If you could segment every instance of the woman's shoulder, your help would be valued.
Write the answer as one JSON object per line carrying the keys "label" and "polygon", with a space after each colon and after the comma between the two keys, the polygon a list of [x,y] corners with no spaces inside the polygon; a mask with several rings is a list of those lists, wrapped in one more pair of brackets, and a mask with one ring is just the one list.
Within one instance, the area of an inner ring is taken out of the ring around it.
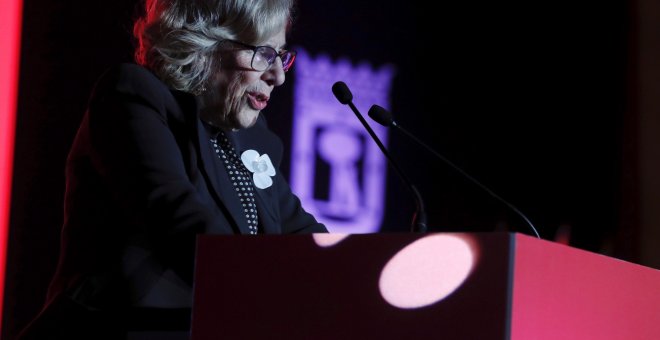
{"label": "woman's shoulder", "polygon": [[99,78],[96,85],[96,90],[106,90],[117,91],[126,94],[147,94],[151,92],[169,92],[169,88],[154,74],[146,68],[137,64],[131,63],[121,63],[107,69]]}
{"label": "woman's shoulder", "polygon": [[109,68],[99,77],[93,89],[89,100],[89,104],[100,103],[107,101],[133,101],[148,105],[159,111],[165,112],[167,108],[178,108],[185,104],[185,106],[193,105],[188,102],[194,102],[192,95],[172,90],[153,73],[145,67],[136,64],[128,63],[122,63]]}

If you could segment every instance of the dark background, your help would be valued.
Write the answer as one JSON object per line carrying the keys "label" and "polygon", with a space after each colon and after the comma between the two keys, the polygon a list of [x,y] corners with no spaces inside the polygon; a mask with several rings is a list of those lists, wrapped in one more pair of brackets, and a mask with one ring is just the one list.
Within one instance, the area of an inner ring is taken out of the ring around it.
{"label": "dark background", "polygon": [[[348,57],[355,62],[367,60],[377,66],[394,63],[397,70],[393,85],[391,107],[397,122],[525,214],[544,238],[553,240],[560,225],[570,228],[570,245],[632,261],[636,258],[617,251],[616,244],[623,225],[620,196],[624,115],[626,111],[630,34],[629,6],[625,0],[599,2],[565,1],[541,2],[518,1],[498,2],[480,0],[462,3],[448,2],[425,5],[410,1],[303,1],[299,3],[298,18],[288,43],[304,47],[312,56],[323,52],[334,58]],[[2,339],[10,337],[38,312],[57,261],[64,186],[64,162],[94,81],[106,67],[132,59],[131,22],[136,14],[135,1],[119,0],[109,2],[25,0],[11,223]],[[522,218],[409,139],[392,131],[389,144],[393,156],[420,190],[426,202],[431,231],[475,231],[510,230],[531,234]],[[414,205],[411,197],[393,172],[389,177],[384,232],[407,232]],[[293,76],[280,90],[266,112],[273,127],[289,144]],[[282,171],[288,172],[288,158]],[[354,118],[347,107],[347,117]]]}

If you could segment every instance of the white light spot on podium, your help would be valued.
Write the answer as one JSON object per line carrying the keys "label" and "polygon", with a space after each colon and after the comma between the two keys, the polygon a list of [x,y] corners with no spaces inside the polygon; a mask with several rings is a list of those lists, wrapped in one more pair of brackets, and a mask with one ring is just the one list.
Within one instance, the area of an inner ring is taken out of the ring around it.
{"label": "white light spot on podium", "polygon": [[316,233],[318,234],[313,234],[313,238],[317,245],[321,247],[330,247],[335,245],[339,243],[351,234],[331,233]]}
{"label": "white light spot on podium", "polygon": [[386,301],[395,307],[407,309],[424,307],[440,301],[448,296],[461,286],[472,270],[474,263],[474,254],[469,244],[459,237],[450,235],[434,235],[417,240],[404,248],[394,256],[384,267],[379,280],[379,286],[381,294]]}

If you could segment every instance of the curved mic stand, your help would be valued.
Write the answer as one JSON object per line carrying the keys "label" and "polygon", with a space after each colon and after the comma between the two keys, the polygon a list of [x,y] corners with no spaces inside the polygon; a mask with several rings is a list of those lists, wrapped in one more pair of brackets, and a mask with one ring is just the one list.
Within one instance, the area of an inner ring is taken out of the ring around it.
{"label": "curved mic stand", "polygon": [[394,169],[397,174],[406,185],[413,195],[415,199],[416,207],[416,211],[413,217],[411,228],[413,232],[427,232],[427,218],[423,201],[418,190],[404,174],[395,161],[391,157],[389,153],[380,140],[352,102],[352,94],[344,82],[339,81],[334,84],[332,88],[333,93],[340,103],[348,105],[376,143]]}
{"label": "curved mic stand", "polygon": [[453,168],[495,198],[519,215],[529,226],[537,238],[541,238],[537,230],[528,218],[513,205],[498,195],[461,169],[452,162],[441,155],[429,146],[395,122],[390,112],[383,108],[377,105],[373,105],[368,112],[368,114],[373,120],[382,125],[388,127],[394,127],[422,146],[434,155]]}

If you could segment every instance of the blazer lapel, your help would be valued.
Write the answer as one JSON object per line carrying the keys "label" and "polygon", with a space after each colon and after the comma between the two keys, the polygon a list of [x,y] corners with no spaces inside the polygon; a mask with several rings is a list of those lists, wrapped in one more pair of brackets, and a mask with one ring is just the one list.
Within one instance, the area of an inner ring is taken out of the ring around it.
{"label": "blazer lapel", "polygon": [[259,189],[255,187],[257,193],[256,198],[257,208],[261,226],[265,234],[281,234],[282,232],[280,224],[276,221],[280,220],[276,216],[276,204],[277,202],[273,194],[274,187],[272,187],[265,189]]}
{"label": "blazer lapel", "polygon": [[238,196],[233,185],[230,181],[229,176],[224,166],[219,165],[216,152],[212,147],[204,130],[201,120],[197,119],[197,130],[201,163],[199,167],[203,170],[208,181],[215,194],[214,196],[221,207],[226,207],[226,211],[230,214],[239,229],[241,234],[249,234],[249,229],[246,218],[243,215],[243,208]]}
{"label": "blazer lapel", "polygon": [[184,113],[194,113],[194,115],[186,116],[196,144],[195,147],[198,153],[198,162],[197,167],[203,175],[210,193],[223,213],[227,215],[227,219],[231,224],[233,218],[233,229],[237,230],[242,234],[249,234],[247,222],[242,213],[243,209],[239,199],[224,167],[218,166],[217,155],[213,149],[197,112],[197,106],[194,97],[189,94],[177,91],[172,91],[179,102]]}

